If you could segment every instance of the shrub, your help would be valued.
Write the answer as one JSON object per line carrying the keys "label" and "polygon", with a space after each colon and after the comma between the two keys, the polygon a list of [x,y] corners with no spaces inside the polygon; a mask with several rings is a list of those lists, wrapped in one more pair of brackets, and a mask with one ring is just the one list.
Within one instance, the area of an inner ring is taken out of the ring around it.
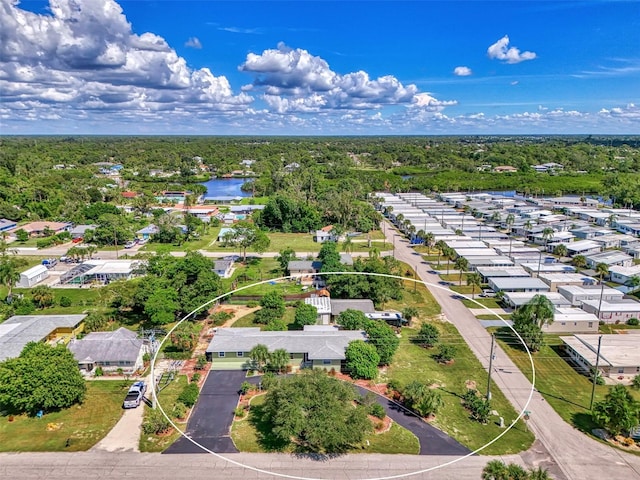
{"label": "shrub", "polygon": [[277,378],[275,374],[272,372],[268,372],[263,375],[261,382],[261,388],[264,390],[268,390],[277,382]]}
{"label": "shrub", "polygon": [[454,359],[456,351],[455,347],[451,345],[441,344],[439,348],[439,352],[435,357],[438,361],[443,363],[452,361]]}
{"label": "shrub", "polygon": [[72,304],[72,302],[70,298],[66,296],[62,296],[59,301],[60,306],[63,307],[70,307]]}
{"label": "shrub", "polygon": [[172,417],[177,419],[181,419],[185,418],[187,411],[187,406],[180,402],[177,402],[174,406],[172,410]]}
{"label": "shrub", "polygon": [[102,367],[98,366],[95,370],[94,375],[96,377],[100,377],[104,375]]}
{"label": "shrub", "polygon": [[146,363],[150,362],[151,358],[151,355],[148,353],[144,353],[143,356],[143,362]]}
{"label": "shrub", "polygon": [[235,416],[241,418],[245,416],[245,410],[241,407],[237,407],[234,412]]}
{"label": "shrub", "polygon": [[169,421],[162,413],[159,409],[150,410],[148,417],[145,420],[142,425],[142,430],[144,434],[160,434],[168,431],[171,427]]}
{"label": "shrub", "polygon": [[386,413],[383,406],[378,403],[374,403],[370,405],[368,413],[382,420],[386,417]]}
{"label": "shrub", "polygon": [[631,318],[626,321],[627,325],[632,326],[637,326],[640,324],[640,320],[637,318]]}
{"label": "shrub", "polygon": [[200,380],[201,376],[201,374],[196,372],[192,375],[191,380],[192,383],[196,383]]}
{"label": "shrub", "polygon": [[387,385],[387,389],[390,391],[400,391],[402,390],[402,386],[401,382],[395,379],[392,379],[388,381]]}
{"label": "shrub", "polygon": [[634,445],[635,443],[634,439],[630,437],[625,437],[622,442],[624,446],[630,447]]}
{"label": "shrub", "polygon": [[250,308],[254,308],[258,306],[259,304],[259,302],[257,301],[248,301],[246,304],[247,307]]}
{"label": "shrub", "polygon": [[194,383],[189,383],[183,390],[178,397],[178,401],[182,403],[188,407],[192,407],[196,402],[198,398],[199,394],[199,390],[198,385]]}
{"label": "shrub", "polygon": [[196,364],[195,367],[196,370],[203,370],[205,367],[207,363],[207,360],[205,355],[199,355],[197,358]]}
{"label": "shrub", "polygon": [[250,391],[255,387],[250,383],[246,381],[245,381],[241,384],[240,389],[240,393],[243,395],[247,394]]}
{"label": "shrub", "polygon": [[491,410],[490,401],[478,395],[477,390],[468,389],[466,393],[463,396],[464,405],[470,412],[472,419],[482,423],[487,423]]}

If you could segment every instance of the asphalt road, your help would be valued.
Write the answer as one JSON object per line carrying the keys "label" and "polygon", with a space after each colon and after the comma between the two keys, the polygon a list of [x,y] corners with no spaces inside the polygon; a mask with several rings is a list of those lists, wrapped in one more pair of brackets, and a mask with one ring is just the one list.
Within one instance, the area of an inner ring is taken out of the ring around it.
{"label": "asphalt road", "polygon": [[[622,452],[592,439],[566,423],[548,404],[538,392],[534,392],[531,401],[527,407],[531,414],[528,426],[543,446],[544,455],[550,455],[552,463],[551,467],[565,478],[572,480],[599,479],[640,479],[640,457]],[[449,321],[454,324],[484,368],[488,370],[491,340],[490,335],[470,311],[456,298],[457,294],[446,288],[435,287],[440,281],[438,275],[430,273],[429,267],[402,236],[387,224],[385,229],[388,241],[395,245],[394,256],[415,268],[420,279],[430,284],[428,288],[442,307],[442,312]],[[531,391],[532,385],[498,345],[496,344],[492,378],[508,399],[518,411],[522,411],[527,403]],[[537,452],[531,451],[526,453],[534,463]]]}

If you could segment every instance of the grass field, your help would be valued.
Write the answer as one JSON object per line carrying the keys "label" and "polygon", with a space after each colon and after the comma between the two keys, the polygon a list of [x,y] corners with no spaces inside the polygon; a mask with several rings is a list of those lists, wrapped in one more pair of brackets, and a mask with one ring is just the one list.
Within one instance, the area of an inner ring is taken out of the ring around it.
{"label": "grass field", "polygon": [[[234,322],[233,326],[234,328],[245,327],[260,327],[262,330],[266,326],[264,325],[257,324],[253,322],[255,315],[253,312],[241,318]],[[295,308],[291,307],[287,307],[284,315],[282,318],[286,325],[291,329],[294,320],[295,312]]]}
{"label": "grass field", "polygon": [[[257,453],[262,452],[295,452],[292,444],[283,445],[274,440],[269,434],[269,426],[261,421],[262,409],[265,399],[265,394],[253,398],[251,402],[251,408],[248,416],[241,420],[233,422],[231,436],[238,450],[245,452]],[[347,453],[374,453],[397,454],[418,454],[420,446],[417,438],[409,431],[394,423],[389,431],[381,434],[369,434],[367,438],[369,445],[365,442],[361,445],[352,449]]]}
{"label": "grass field", "polygon": [[388,309],[401,311],[409,305],[418,309],[420,319],[424,319],[433,317],[441,313],[441,308],[439,304],[434,298],[425,285],[409,280],[405,280],[402,300],[397,301],[393,300],[389,301],[385,304],[385,309]]}
{"label": "grass field", "polygon": [[[412,343],[411,339],[418,330],[407,328],[403,328],[400,346],[386,374],[386,379],[392,379],[404,385],[416,380],[431,384],[436,382],[445,402],[444,406],[438,413],[433,424],[466,446],[474,450],[482,446],[504,431],[499,426],[498,417],[491,417],[488,424],[484,425],[470,419],[469,414],[462,406],[460,397],[466,390],[465,382],[474,380],[480,393],[485,393],[488,378],[486,373],[452,324],[434,322],[441,333],[441,341],[456,348],[455,362],[450,365],[439,364],[433,357],[438,347],[428,350]],[[519,421],[510,431],[499,440],[483,450],[482,455],[515,453],[527,449],[534,440],[533,434],[527,431],[523,422]],[[508,426],[517,417],[517,413],[495,384],[492,388],[492,409],[497,411]]]}
{"label": "grass field", "polygon": [[83,403],[58,412],[45,413],[41,419],[24,415],[17,416],[10,423],[7,416],[0,416],[0,451],[5,452],[40,451],[82,451],[87,450],[100,440],[110,431],[120,418],[123,412],[121,405],[131,382],[101,380],[87,382],[87,393]]}
{"label": "grass field", "polygon": [[[536,372],[536,388],[563,419],[568,423],[589,434],[596,425],[592,422],[589,408],[592,388],[592,383],[587,377],[579,373],[566,362],[560,347],[561,343],[558,336],[547,335],[545,339],[547,345],[533,355]],[[527,378],[532,379],[531,365],[528,356],[511,334],[511,330],[504,328],[499,328],[496,337],[507,354]],[[595,401],[603,400],[610,387],[597,385]],[[640,400],[640,392],[630,389],[636,399]]]}
{"label": "grass field", "polygon": [[[180,432],[174,430],[169,434],[159,435],[146,435],[141,432],[139,447],[141,452],[160,452],[164,450],[169,446],[180,436]],[[170,414],[174,404],[175,404],[179,395],[187,384],[187,377],[184,375],[180,375],[169,384],[168,386],[158,393],[158,401],[166,413]],[[145,419],[148,415],[151,409],[145,404]],[[174,420],[182,430],[186,429],[186,424],[181,424]]]}

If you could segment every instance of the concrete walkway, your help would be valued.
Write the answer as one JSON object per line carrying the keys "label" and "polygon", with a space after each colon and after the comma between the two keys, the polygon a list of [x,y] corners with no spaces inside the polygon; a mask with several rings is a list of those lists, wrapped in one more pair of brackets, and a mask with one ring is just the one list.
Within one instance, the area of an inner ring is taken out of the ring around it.
{"label": "concrete walkway", "polygon": [[144,411],[144,407],[142,404],[136,408],[125,410],[123,415],[116,425],[112,429],[102,440],[92,447],[91,451],[124,452],[139,452],[139,442]]}

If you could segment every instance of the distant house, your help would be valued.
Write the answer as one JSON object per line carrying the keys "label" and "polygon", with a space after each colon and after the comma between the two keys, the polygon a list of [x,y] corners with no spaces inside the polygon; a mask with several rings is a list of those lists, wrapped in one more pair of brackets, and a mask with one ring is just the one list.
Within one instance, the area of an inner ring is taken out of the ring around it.
{"label": "distant house", "polygon": [[141,229],[136,232],[136,236],[141,239],[146,240],[150,239],[152,235],[159,233],[159,227],[153,224],[148,225],[148,226]]}
{"label": "distant house", "polygon": [[36,237],[43,236],[46,230],[48,230],[55,234],[65,231],[67,231],[71,229],[72,224],[68,222],[55,222],[39,221],[35,221],[19,226],[15,228],[16,231],[21,229],[28,233],[30,237]]}
{"label": "distant house", "polygon": [[619,266],[613,266],[609,268],[610,279],[616,283],[625,284],[630,281],[634,277],[640,277],[640,265],[634,265],[629,267]]}
{"label": "distant house", "polygon": [[25,346],[30,342],[46,342],[51,344],[66,343],[81,332],[84,326],[85,314],[71,315],[17,315],[9,318],[0,325],[0,361],[19,356]]}
{"label": "distant house", "polygon": [[17,227],[17,222],[9,220],[3,218],[1,219],[0,220],[0,232],[8,231]]}
{"label": "distant house", "polygon": [[[589,374],[598,362],[598,369],[604,377],[628,379],[637,375],[640,370],[640,351],[638,347],[640,340],[638,334],[631,333],[626,335],[611,334],[603,335],[594,334],[590,335],[576,335],[559,338],[564,344],[564,349],[567,355],[579,371]],[[595,361],[598,355],[598,339],[602,337],[599,360]]]}
{"label": "distant house", "polygon": [[487,279],[489,286],[496,292],[502,291],[507,292],[546,292],[550,291],[550,286],[538,278],[522,277],[495,277]]}
{"label": "distant house", "polygon": [[137,197],[137,193],[132,191],[125,191],[121,193],[122,197],[128,199],[132,199]]}
{"label": "distant house", "polygon": [[68,345],[69,350],[73,353],[80,369],[89,372],[100,366],[104,371],[115,371],[121,368],[124,374],[131,374],[143,369],[143,356],[147,350],[142,339],[139,339],[136,333],[123,327],[114,331],[90,333],[80,340],[72,340]]}
{"label": "distant house", "polygon": [[586,312],[581,309],[573,307],[556,307],[554,313],[553,322],[549,324],[545,324],[542,328],[543,332],[548,333],[598,333],[599,323],[597,318],[594,314]]}
{"label": "distant house", "polygon": [[616,324],[625,323],[632,318],[640,318],[640,302],[630,299],[625,299],[609,301],[605,300],[601,300],[586,300],[582,302],[581,308],[587,312],[597,315],[599,321],[609,324]]}
{"label": "distant house", "polygon": [[322,325],[304,326],[303,331],[262,331],[258,328],[218,328],[206,351],[206,355],[211,361],[211,370],[244,370],[255,369],[255,365],[249,356],[251,349],[260,344],[267,346],[269,352],[279,349],[283,349],[289,353],[290,358],[289,365],[294,370],[301,368],[321,368],[327,370],[334,369],[338,372],[345,358],[345,351],[349,343],[356,340],[366,340],[366,334],[362,331],[354,331],[340,330],[335,327]]}
{"label": "distant house", "polygon": [[364,313],[373,313],[376,311],[372,300],[368,299],[332,299],[330,300],[331,308],[331,315],[334,321],[343,312],[349,309],[360,311]]}
{"label": "distant house", "polygon": [[612,251],[606,251],[586,256],[587,265],[591,268],[595,268],[598,264],[603,263],[609,267],[618,266],[629,267],[633,265],[633,257],[620,251],[614,250]]}
{"label": "distant house", "polygon": [[234,230],[233,228],[224,227],[220,229],[217,239],[217,242],[224,242],[227,234],[231,234],[235,231]]}
{"label": "distant house", "polygon": [[502,166],[497,166],[493,168],[493,171],[497,173],[507,173],[516,172],[519,170],[518,169],[512,166],[508,166],[504,165]]}
{"label": "distant house", "polygon": [[580,255],[588,255],[597,253],[601,251],[601,246],[596,242],[589,240],[582,240],[580,241],[571,242],[566,245],[569,256]]}
{"label": "distant house", "polygon": [[228,278],[231,276],[234,262],[231,260],[214,260],[214,266],[213,271],[222,278]]}
{"label": "distant house", "polygon": [[20,278],[16,284],[17,287],[26,288],[30,288],[34,286],[40,282],[46,279],[49,275],[49,271],[46,266],[41,264],[42,265],[37,265],[26,270],[20,274]]}
{"label": "distant house", "polygon": [[548,285],[549,285],[551,292],[557,292],[559,286],[570,285],[575,285],[579,286],[588,285],[595,285],[597,281],[595,278],[575,273],[542,273],[537,277]]}
{"label": "distant house", "polygon": [[317,230],[316,230],[313,237],[313,241],[319,243],[323,243],[329,241],[338,241],[337,237],[332,233],[333,229],[333,225],[329,225]]}
{"label": "distant house", "polygon": [[606,301],[619,301],[624,297],[624,293],[616,289],[606,286],[602,289],[601,286],[588,286],[566,285],[562,285],[557,287],[559,293],[561,294],[571,302],[571,305],[577,306],[581,306],[584,301],[591,300],[598,300],[601,298]]}
{"label": "distant house", "polygon": [[304,303],[310,305],[314,306],[317,310],[317,323],[321,325],[328,325],[331,321],[331,301],[329,297],[323,296],[312,296],[304,299]]}
{"label": "distant house", "polygon": [[93,282],[108,284],[113,281],[130,279],[141,266],[142,262],[131,260],[110,260],[92,259],[74,267],[60,276],[60,284],[74,284],[81,285]]}
{"label": "distant house", "polygon": [[89,225],[83,224],[85,225],[77,225],[73,227],[70,231],[73,240],[74,239],[83,238],[87,230],[94,230],[99,227],[96,225]]}
{"label": "distant house", "polygon": [[295,276],[298,282],[302,285],[308,285],[308,286],[319,283],[320,278],[315,274],[319,273],[323,263],[319,261],[307,261],[293,260],[288,263],[287,269],[290,275]]}

